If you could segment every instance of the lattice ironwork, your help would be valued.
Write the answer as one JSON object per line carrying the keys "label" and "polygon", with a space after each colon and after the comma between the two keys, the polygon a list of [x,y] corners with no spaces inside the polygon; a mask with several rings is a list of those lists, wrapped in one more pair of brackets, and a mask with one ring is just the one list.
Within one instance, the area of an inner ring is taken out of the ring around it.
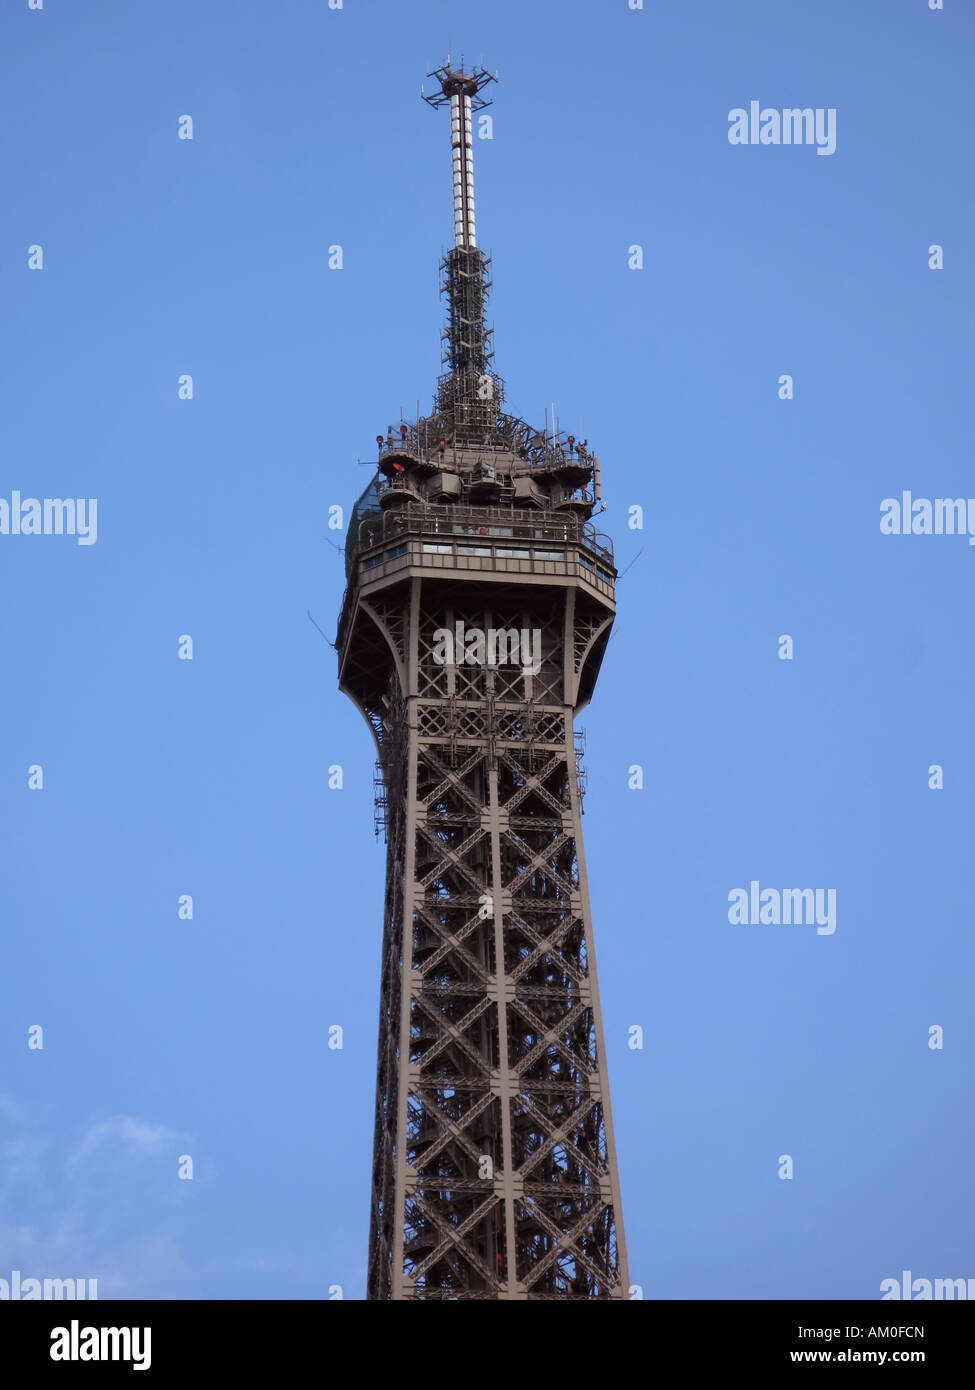
{"label": "lattice ironwork", "polygon": [[[408,487],[368,490],[360,500],[337,639],[341,683],[369,724],[378,752],[377,819],[387,839],[368,1284],[370,1300],[620,1300],[629,1290],[581,827],[583,775],[573,720],[591,696],[614,616],[612,553],[586,527],[587,507],[557,511],[592,467],[584,445],[535,432],[500,414],[500,379],[493,376],[484,314],[487,260],[475,246],[469,120],[487,73],[464,74],[449,64],[436,75],[451,106],[457,241],[445,264],[448,375],[440,380],[436,415],[380,440],[380,469],[409,476]],[[439,540],[459,535],[492,537],[494,547],[471,548],[480,565],[447,573],[424,558],[441,558]],[[538,564],[524,580],[504,568],[505,547],[532,544]],[[576,546],[603,586],[598,591],[547,547]],[[403,545],[406,534],[423,534],[426,545]]]}
{"label": "lattice ironwork", "polygon": [[[405,1299],[621,1298],[626,1287],[598,1000],[591,978],[592,940],[581,850],[579,765],[572,717],[579,674],[564,653],[581,650],[567,586],[554,582],[499,606],[488,582],[476,575],[456,586],[407,574],[377,602],[364,600],[350,635],[387,624],[386,666],[375,687],[384,689],[404,669],[414,684],[382,699],[383,759],[385,786],[388,862],[369,1297]],[[486,628],[529,627],[542,633],[540,670],[471,668],[436,661],[436,633],[476,619]]]}

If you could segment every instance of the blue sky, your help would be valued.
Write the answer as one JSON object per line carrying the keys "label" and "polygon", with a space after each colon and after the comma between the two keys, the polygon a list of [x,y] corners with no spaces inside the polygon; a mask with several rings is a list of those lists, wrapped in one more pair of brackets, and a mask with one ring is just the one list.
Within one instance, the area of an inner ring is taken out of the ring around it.
{"label": "blue sky", "polygon": [[[97,497],[98,540],[0,535],[3,746],[0,758],[0,1276],[98,1277],[101,1297],[282,1298],[364,1295],[384,857],[372,834],[372,740],[336,681],[335,656],[306,614],[332,637],[345,578],[327,511],[362,490],[376,433],[431,400],[439,363],[438,258],[451,235],[447,120],[419,102],[418,85],[448,49],[498,69],[493,137],[474,146],[480,241],[494,255],[496,359],[513,412],[540,422],[548,403],[598,451],[619,569],[618,618],[586,727],[589,785],[584,824],[631,1276],[649,1298],[876,1298],[887,1276],[975,1277],[972,1184],[972,593],[975,553],[960,536],[881,535],[883,498],[972,496],[970,87],[975,19],[961,0],[914,0],[585,3],[247,3],[243,0],[46,0],[42,12],[12,0],[1,14],[3,171],[0,496]],[[836,108],[837,149],[729,144],[728,111],[749,105]],[[837,930],[728,923],[728,892],[760,885],[836,889]],[[929,245],[944,246],[944,270],[928,270]],[[194,660],[176,659],[181,634],[194,637]],[[794,660],[778,660],[779,635],[794,638]],[[181,374],[193,375],[194,400],[177,399]]]}

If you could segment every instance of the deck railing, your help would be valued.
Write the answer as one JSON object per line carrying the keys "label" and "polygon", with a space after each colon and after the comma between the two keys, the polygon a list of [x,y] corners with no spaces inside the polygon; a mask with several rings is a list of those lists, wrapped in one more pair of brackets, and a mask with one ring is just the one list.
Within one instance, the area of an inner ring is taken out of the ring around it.
{"label": "deck railing", "polygon": [[612,566],[614,562],[613,542],[607,535],[597,532],[590,523],[558,512],[527,509],[430,504],[417,508],[406,506],[367,517],[359,524],[358,547],[359,554],[396,536],[417,535],[436,537],[475,536],[569,542],[584,545]]}

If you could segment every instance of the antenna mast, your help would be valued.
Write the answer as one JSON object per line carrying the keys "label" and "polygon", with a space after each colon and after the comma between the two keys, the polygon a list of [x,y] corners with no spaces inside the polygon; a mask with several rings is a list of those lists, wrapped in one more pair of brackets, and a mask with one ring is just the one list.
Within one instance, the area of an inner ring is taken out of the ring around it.
{"label": "antenna mast", "polygon": [[444,66],[427,74],[440,82],[440,92],[422,98],[435,110],[449,103],[454,229],[454,247],[441,261],[442,291],[447,301],[447,324],[442,336],[444,344],[443,363],[449,370],[439,379],[437,406],[452,422],[458,439],[471,438],[492,427],[503,396],[503,385],[492,369],[491,331],[485,324],[485,303],[491,283],[488,273],[489,260],[477,247],[473,174],[472,115],[492,103],[480,95],[483,88],[497,79],[481,66],[469,72],[452,66],[449,59]]}

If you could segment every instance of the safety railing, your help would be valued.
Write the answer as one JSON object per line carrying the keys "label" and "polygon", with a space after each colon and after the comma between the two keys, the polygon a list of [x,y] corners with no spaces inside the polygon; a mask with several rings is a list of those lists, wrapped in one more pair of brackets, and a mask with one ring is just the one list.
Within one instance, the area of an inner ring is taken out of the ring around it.
{"label": "safety railing", "polygon": [[359,524],[358,549],[360,553],[395,537],[409,535],[450,538],[468,536],[569,542],[586,546],[611,566],[615,562],[612,540],[575,516],[550,511],[491,507],[470,507],[431,504],[418,508],[406,506],[384,513],[375,513]]}

